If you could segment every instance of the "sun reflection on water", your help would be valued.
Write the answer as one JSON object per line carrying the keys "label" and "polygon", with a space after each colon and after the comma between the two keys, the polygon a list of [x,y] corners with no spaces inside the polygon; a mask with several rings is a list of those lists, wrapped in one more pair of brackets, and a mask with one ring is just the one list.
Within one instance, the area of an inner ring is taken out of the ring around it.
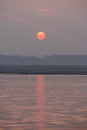
{"label": "sun reflection on water", "polygon": [[38,103],[37,108],[38,112],[37,113],[38,121],[37,126],[39,130],[45,130],[46,128],[44,121],[45,121],[45,112],[44,108],[45,98],[45,91],[44,80],[44,76],[40,75],[41,76],[37,76],[37,89],[36,87],[37,91],[37,105]]}

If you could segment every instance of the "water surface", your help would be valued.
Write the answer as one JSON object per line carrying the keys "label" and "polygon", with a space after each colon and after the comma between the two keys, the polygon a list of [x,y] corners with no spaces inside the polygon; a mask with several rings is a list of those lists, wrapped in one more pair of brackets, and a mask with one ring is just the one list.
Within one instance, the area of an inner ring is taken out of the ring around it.
{"label": "water surface", "polygon": [[74,76],[67,75],[69,76],[63,75],[59,76],[61,75],[55,76],[56,75],[51,76],[49,75],[45,76],[41,75],[36,76],[34,75],[31,76],[27,75],[0,75],[0,130],[87,130],[87,76],[78,76],[72,75]]}

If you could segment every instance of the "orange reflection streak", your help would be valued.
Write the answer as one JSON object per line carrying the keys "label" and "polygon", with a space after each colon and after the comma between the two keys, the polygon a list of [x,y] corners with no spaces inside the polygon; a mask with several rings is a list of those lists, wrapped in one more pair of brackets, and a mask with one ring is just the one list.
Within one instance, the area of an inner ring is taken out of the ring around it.
{"label": "orange reflection streak", "polygon": [[38,130],[45,130],[45,126],[44,121],[45,121],[45,117],[44,114],[45,116],[44,105],[45,101],[44,88],[44,76],[37,76],[37,105],[38,103],[37,107],[38,111],[37,115],[38,119],[38,125],[37,123]]}

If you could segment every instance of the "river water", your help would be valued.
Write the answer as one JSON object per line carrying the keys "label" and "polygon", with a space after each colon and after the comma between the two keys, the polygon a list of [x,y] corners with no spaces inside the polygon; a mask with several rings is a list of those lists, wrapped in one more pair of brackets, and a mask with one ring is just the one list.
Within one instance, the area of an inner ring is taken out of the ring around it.
{"label": "river water", "polygon": [[67,75],[69,76],[63,75],[34,75],[0,75],[0,130],[87,130],[87,76],[83,76],[77,75],[78,76],[72,75]]}

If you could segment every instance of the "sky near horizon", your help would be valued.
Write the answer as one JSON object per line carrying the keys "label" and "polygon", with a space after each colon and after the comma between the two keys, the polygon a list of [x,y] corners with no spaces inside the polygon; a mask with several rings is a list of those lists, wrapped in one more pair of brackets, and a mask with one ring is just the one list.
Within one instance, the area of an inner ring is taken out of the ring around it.
{"label": "sky near horizon", "polygon": [[[8,54],[19,55],[38,56],[48,55],[59,54],[87,54],[87,0],[0,0],[0,54]],[[46,39],[42,41],[40,41],[36,39],[36,35],[38,31],[42,31],[46,33]]]}

